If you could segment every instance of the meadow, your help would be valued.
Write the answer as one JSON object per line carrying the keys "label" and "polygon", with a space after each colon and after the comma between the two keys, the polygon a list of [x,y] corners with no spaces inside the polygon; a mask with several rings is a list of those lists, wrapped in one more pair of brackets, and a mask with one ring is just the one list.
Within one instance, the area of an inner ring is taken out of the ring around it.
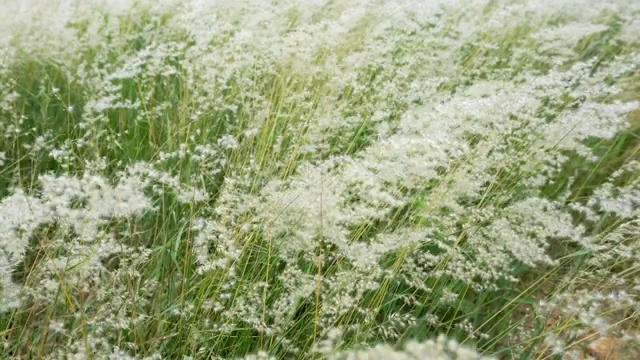
{"label": "meadow", "polygon": [[0,359],[563,359],[640,359],[640,0],[162,0],[0,0]]}

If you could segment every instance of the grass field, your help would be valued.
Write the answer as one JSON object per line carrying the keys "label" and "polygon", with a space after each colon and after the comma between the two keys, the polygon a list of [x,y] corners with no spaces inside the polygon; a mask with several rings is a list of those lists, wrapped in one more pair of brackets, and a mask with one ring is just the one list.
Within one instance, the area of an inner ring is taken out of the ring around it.
{"label": "grass field", "polygon": [[640,359],[640,97],[640,0],[296,0],[196,1],[0,0],[0,359]]}

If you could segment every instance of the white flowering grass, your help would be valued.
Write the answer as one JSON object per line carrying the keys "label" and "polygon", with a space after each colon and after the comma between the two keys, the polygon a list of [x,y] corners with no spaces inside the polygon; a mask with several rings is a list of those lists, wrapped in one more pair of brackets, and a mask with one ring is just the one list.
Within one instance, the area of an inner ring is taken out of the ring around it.
{"label": "white flowering grass", "polygon": [[640,42],[637,37],[640,2],[576,0],[352,1],[72,1],[0,2],[0,358],[119,359],[376,359],[597,358],[604,338],[617,354],[635,354],[639,347],[640,169]]}

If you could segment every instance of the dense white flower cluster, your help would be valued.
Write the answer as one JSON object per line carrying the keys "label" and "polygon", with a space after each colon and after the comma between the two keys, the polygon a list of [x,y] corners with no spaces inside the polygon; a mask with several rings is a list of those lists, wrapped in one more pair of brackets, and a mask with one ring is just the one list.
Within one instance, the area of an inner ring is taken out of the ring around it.
{"label": "dense white flower cluster", "polygon": [[[17,284],[11,281],[12,270],[24,260],[30,241],[38,240],[37,246],[43,249],[55,249],[59,255],[53,255],[41,264],[43,270],[63,273],[71,270],[78,286],[87,286],[82,282],[100,275],[103,271],[103,266],[99,261],[111,255],[126,251],[127,246],[118,242],[113,233],[109,232],[108,225],[114,221],[139,216],[152,209],[149,201],[142,191],[145,185],[141,181],[125,176],[114,186],[101,176],[86,174],[81,178],[45,175],[40,177],[41,188],[37,194],[29,195],[18,189],[2,201],[0,241],[2,252],[0,259],[2,274],[2,310],[7,311],[20,305],[17,299]],[[43,291],[57,291],[57,286],[47,283],[54,279],[42,278]],[[38,235],[38,229],[45,230],[45,235]],[[35,268],[31,270],[34,275],[40,271]],[[42,300],[49,301],[45,295]],[[96,241],[100,244],[92,246]]]}
{"label": "dense white flower cluster", "polygon": [[408,360],[466,360],[483,359],[488,360],[494,358],[482,356],[473,350],[460,345],[453,340],[449,340],[444,336],[440,336],[436,339],[422,342],[412,341],[405,344],[403,349],[397,350],[390,346],[386,345],[378,345],[371,349],[355,351],[351,351],[335,354],[328,356],[329,359],[342,360],[379,359]]}

